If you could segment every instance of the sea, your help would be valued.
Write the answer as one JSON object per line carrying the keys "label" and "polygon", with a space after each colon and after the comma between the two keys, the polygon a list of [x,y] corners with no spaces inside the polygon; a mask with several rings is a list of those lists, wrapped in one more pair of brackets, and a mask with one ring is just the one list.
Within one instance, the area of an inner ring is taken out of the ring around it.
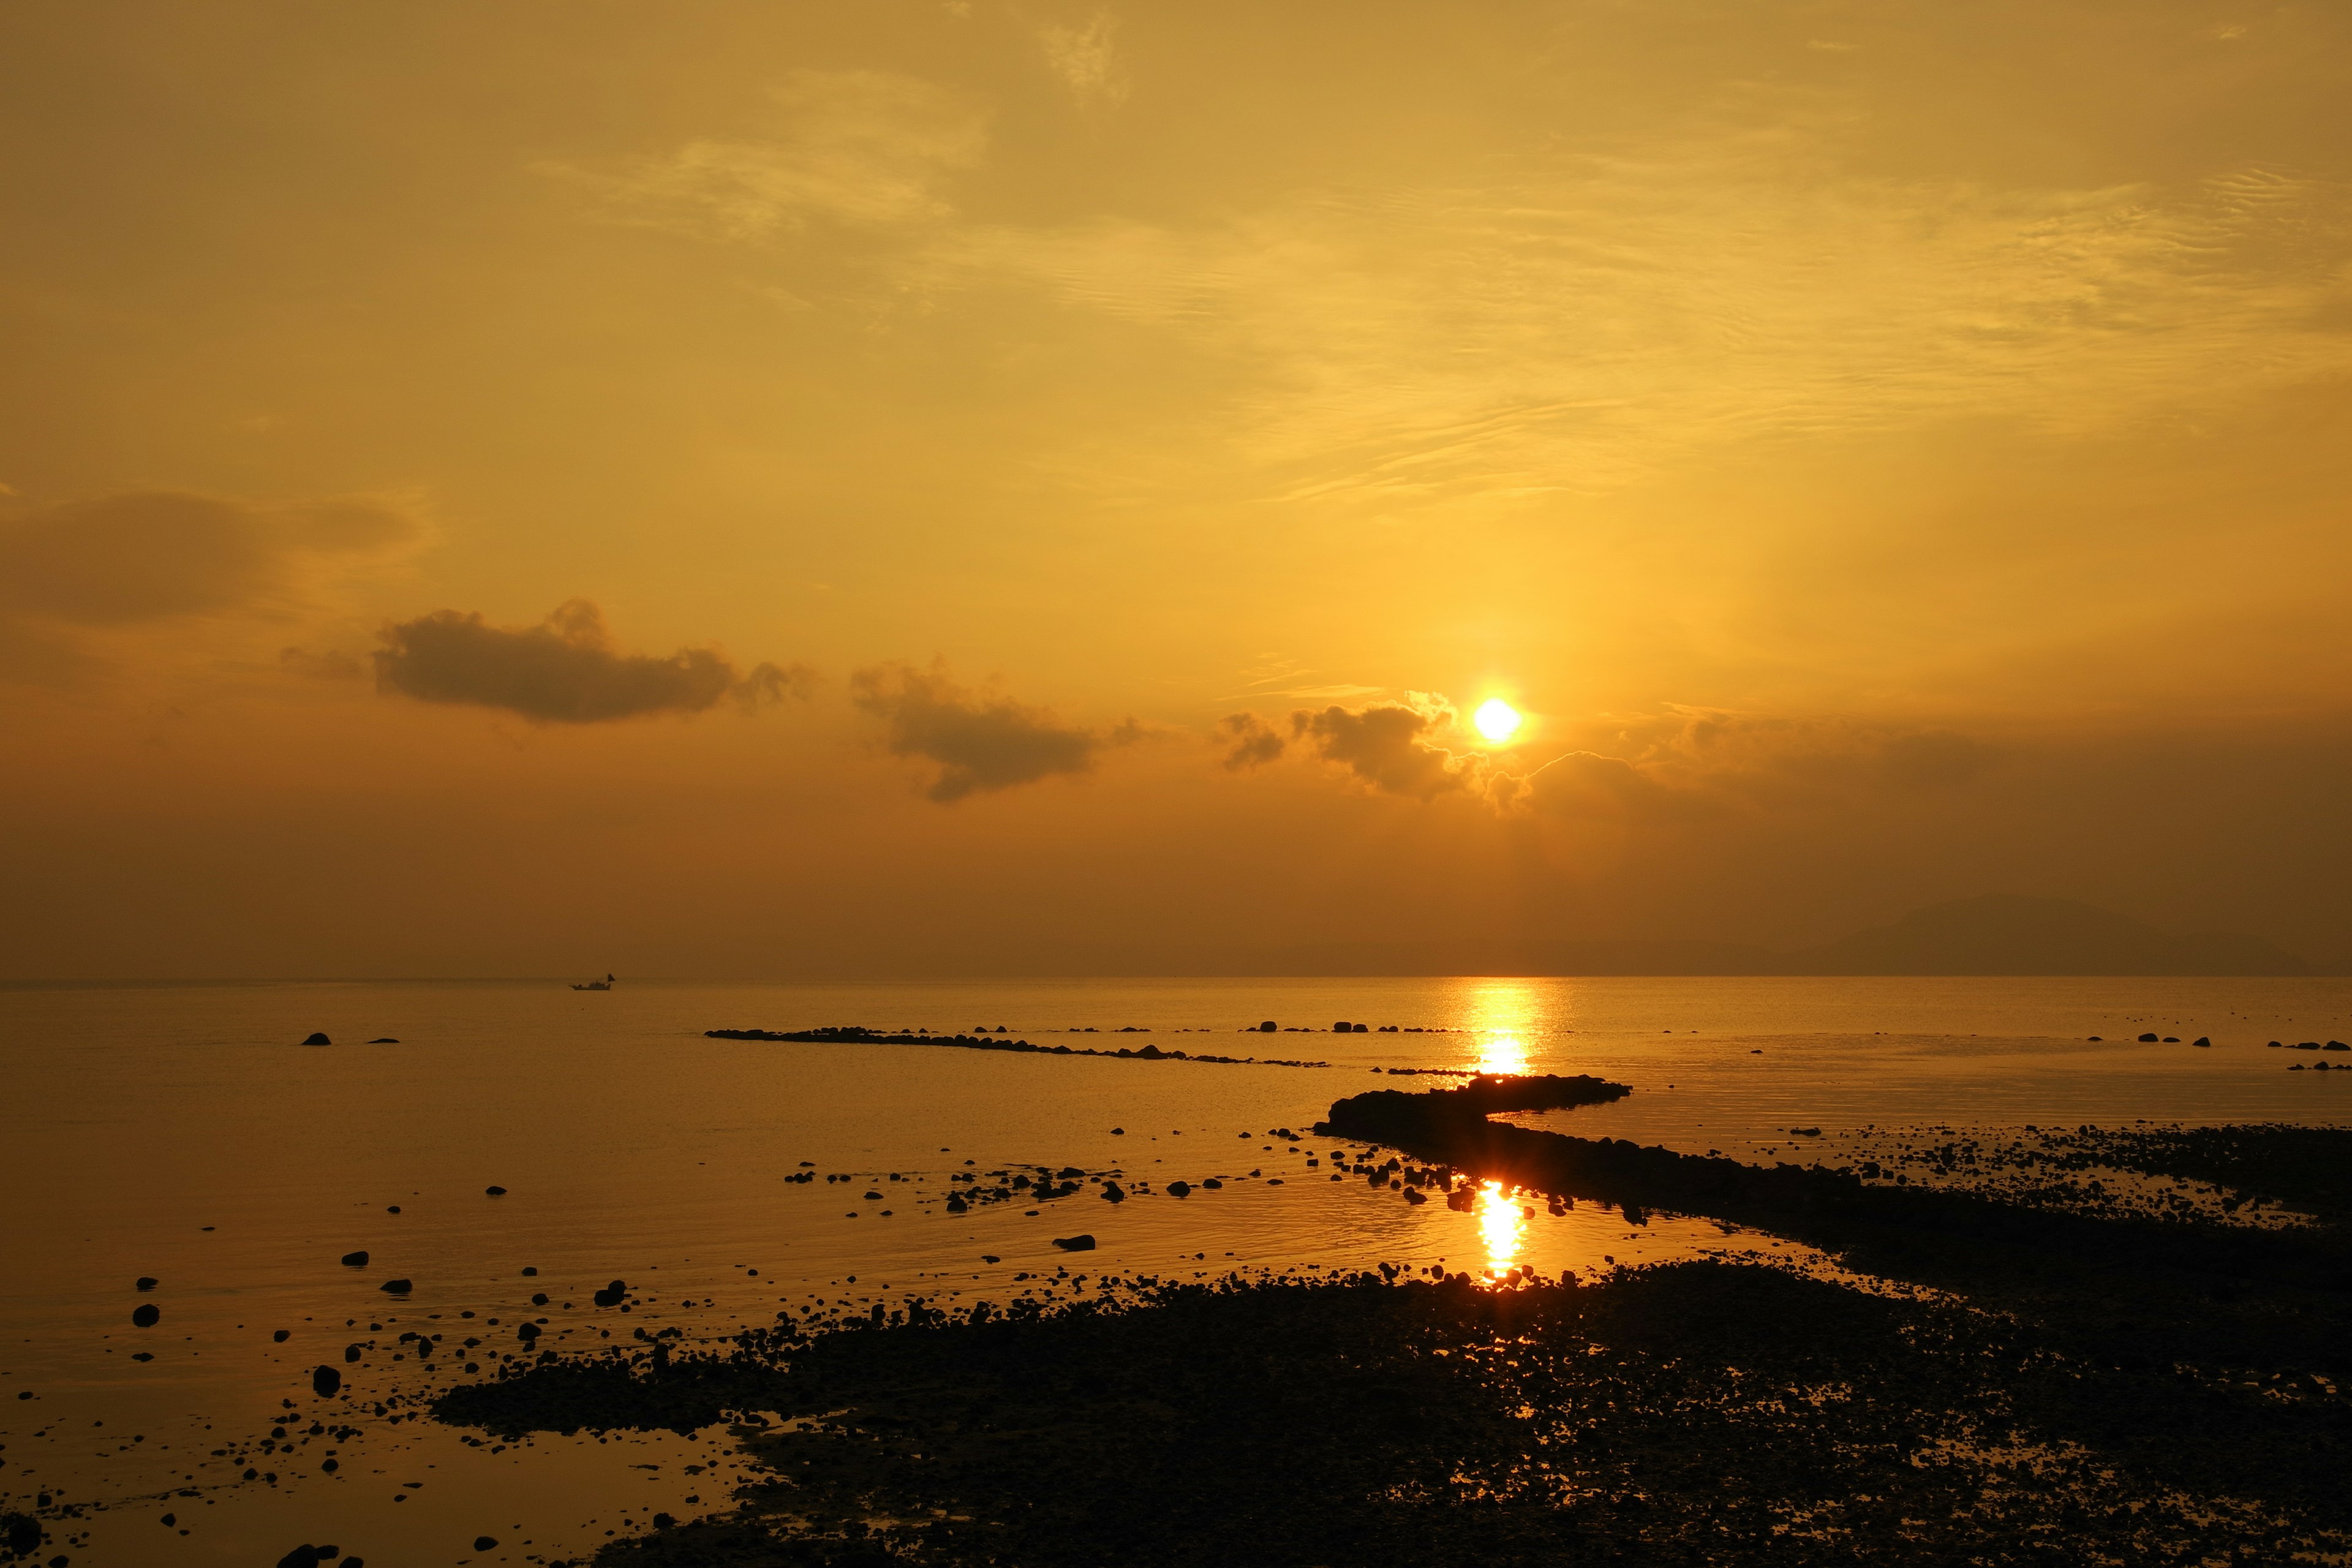
{"label": "sea", "polygon": [[[556,981],[0,984],[0,1510],[38,1520],[41,1563],[268,1564],[307,1543],[375,1565],[564,1562],[669,1521],[724,1510],[745,1476],[730,1431],[496,1439],[418,1416],[421,1397],[550,1349],[572,1353],[659,1334],[682,1352],[808,1311],[1086,1298],[1104,1283],[1370,1268],[1583,1275],[1713,1253],[1788,1258],[1793,1244],[1685,1216],[1569,1209],[1490,1185],[1465,1213],[1370,1184],[1312,1126],[1344,1095],[1459,1082],[1392,1068],[1599,1075],[1633,1089],[1617,1102],[1516,1119],[1554,1130],[1765,1162],[1825,1160],[1864,1133],[2254,1122],[2343,1124],[2352,1113],[2352,1071],[2288,1070],[2351,1058],[2294,1048],[2352,1037],[2352,981],[2336,978],[1450,978],[1152,979],[830,984],[621,982],[600,993]],[[1160,1058],[709,1038],[710,1028],[788,1031],[838,1025],[1163,1053]],[[1124,1191],[947,1208],[959,1176],[1075,1169]],[[626,1313],[592,1299],[615,1280],[630,1289]]]}

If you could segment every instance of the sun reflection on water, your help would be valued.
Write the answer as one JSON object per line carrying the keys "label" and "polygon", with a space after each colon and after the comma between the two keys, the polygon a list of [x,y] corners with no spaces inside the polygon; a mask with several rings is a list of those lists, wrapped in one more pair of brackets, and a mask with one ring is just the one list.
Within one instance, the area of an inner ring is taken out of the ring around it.
{"label": "sun reflection on water", "polygon": [[1528,1217],[1501,1182],[1491,1180],[1481,1183],[1474,1204],[1490,1272],[1500,1273],[1513,1268],[1527,1239]]}
{"label": "sun reflection on water", "polygon": [[1515,1036],[1491,1036],[1483,1037],[1478,1041],[1475,1069],[1482,1074],[1521,1075],[1528,1070],[1528,1058],[1525,1041]]}
{"label": "sun reflection on water", "polygon": [[1530,1058],[1529,1041],[1537,1035],[1541,1013],[1539,989],[1527,981],[1491,979],[1475,982],[1467,999],[1467,1021],[1475,1041],[1475,1068],[1481,1073],[1520,1074],[1528,1071]]}

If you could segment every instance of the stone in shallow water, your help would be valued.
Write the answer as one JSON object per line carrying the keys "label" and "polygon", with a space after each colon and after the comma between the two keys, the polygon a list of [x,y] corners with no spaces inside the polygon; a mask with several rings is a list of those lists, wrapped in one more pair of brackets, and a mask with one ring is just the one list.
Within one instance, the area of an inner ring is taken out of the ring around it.
{"label": "stone in shallow water", "polygon": [[314,1032],[302,1042],[305,1046],[327,1046],[331,1044],[331,1037],[322,1032]]}
{"label": "stone in shallow water", "polygon": [[370,1260],[370,1254],[365,1250],[355,1250],[342,1255],[340,1261],[342,1266],[355,1268],[364,1268]]}

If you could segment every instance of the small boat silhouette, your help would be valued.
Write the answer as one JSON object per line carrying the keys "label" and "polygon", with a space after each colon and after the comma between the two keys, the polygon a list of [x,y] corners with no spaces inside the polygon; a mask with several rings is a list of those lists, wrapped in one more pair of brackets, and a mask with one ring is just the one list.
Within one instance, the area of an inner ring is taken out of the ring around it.
{"label": "small boat silhouette", "polygon": [[614,975],[608,973],[603,980],[572,984],[571,988],[575,991],[606,992],[612,989],[614,979]]}

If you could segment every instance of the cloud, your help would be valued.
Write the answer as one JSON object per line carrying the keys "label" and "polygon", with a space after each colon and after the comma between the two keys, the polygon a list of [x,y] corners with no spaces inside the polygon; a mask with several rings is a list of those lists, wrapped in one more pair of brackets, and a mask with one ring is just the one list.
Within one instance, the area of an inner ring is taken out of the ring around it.
{"label": "cloud", "polygon": [[1113,44],[1116,20],[1108,12],[1098,12],[1083,26],[1045,25],[1037,32],[1050,68],[1080,101],[1100,100],[1116,103],[1127,98],[1130,87],[1118,68]]}
{"label": "cloud", "polygon": [[1959,790],[1981,779],[2009,757],[2006,748],[1951,731],[1833,717],[1752,715],[1706,710],[1675,710],[1651,720],[1628,723],[1617,735],[1625,757],[1580,751],[1555,759],[1520,778],[1491,780],[1488,793],[1497,805],[1558,817],[1632,818],[1687,823],[1731,813],[1790,821],[1872,808],[1900,797]]}
{"label": "cloud", "polygon": [[[1375,790],[1423,801],[1462,791],[1503,812],[1589,820],[1687,824],[1729,812],[1819,813],[1911,795],[1964,788],[2000,764],[2009,754],[2002,747],[1949,730],[1828,717],[1783,717],[1685,708],[1622,723],[1615,737],[1618,756],[1580,747],[1537,763],[1523,748],[1491,752],[1465,743],[1459,716],[1445,698],[1409,692],[1403,700],[1351,709],[1338,705],[1292,713],[1291,733]],[[1228,715],[1217,727],[1224,767],[1237,772],[1277,760],[1283,739],[1253,713]]]}
{"label": "cloud", "polygon": [[1667,475],[1683,455],[1985,420],[2066,437],[2105,435],[2342,373],[2341,341],[2311,326],[2339,299],[2352,223],[2352,183],[2250,166],[2168,184],[2016,186],[1853,172],[1848,116],[1795,107],[1770,122],[1704,124],[1686,138],[1603,151],[1569,147],[1496,160],[1486,184],[1320,190],[1180,227],[1112,217],[1048,228],[950,224],[908,265],[928,299],[1021,280],[1068,309],[1133,323],[1254,372],[1226,408],[1224,428],[1270,501],[1399,506],[1606,493]]}
{"label": "cloud", "polygon": [[928,670],[895,661],[856,671],[850,680],[854,705],[887,723],[886,747],[895,755],[922,758],[939,763],[941,771],[926,793],[933,802],[949,803],[978,792],[999,790],[1055,775],[1087,772],[1100,749],[1134,740],[1139,732],[1131,722],[1105,734],[1058,722],[1049,711],[960,687],[950,679],[944,661],[935,661]]}
{"label": "cloud", "polygon": [[1219,721],[1220,744],[1227,748],[1222,763],[1227,770],[1237,771],[1257,767],[1278,760],[1286,746],[1283,737],[1254,713],[1229,714]]}
{"label": "cloud", "polygon": [[424,700],[500,708],[541,722],[587,723],[657,714],[701,712],[730,699],[749,708],[806,691],[814,676],[803,668],[762,664],[741,673],[716,648],[686,648],[666,658],[622,652],[614,646],[595,604],[577,598],[563,604],[541,626],[507,629],[488,625],[480,615],[445,610],[385,626],[379,636],[386,647],[373,654],[378,690]]}
{"label": "cloud", "polygon": [[422,531],[411,515],[386,501],[360,498],[264,505],[188,492],[142,490],[0,515],[0,616],[86,627],[106,627],[270,605],[297,596],[311,569],[335,559],[378,553],[416,539]]}
{"label": "cloud", "polygon": [[359,497],[267,503],[181,491],[133,491],[40,507],[0,509],[0,674],[38,680],[69,680],[104,669],[110,661],[100,653],[110,637],[204,617],[290,616],[315,605],[338,574],[381,563],[424,538],[424,528],[408,509],[382,498]]}
{"label": "cloud", "polygon": [[782,122],[780,134],[769,139],[695,140],[663,156],[636,158],[599,168],[551,163],[540,170],[591,190],[615,220],[680,229],[736,240],[761,239],[824,224],[872,228],[941,220],[952,211],[940,192],[946,176],[977,163],[986,144],[984,123],[978,110],[959,96],[918,79],[883,71],[793,71],[772,93]]}
{"label": "cloud", "polygon": [[1323,758],[1342,764],[1362,781],[1379,789],[1423,800],[1480,782],[1485,760],[1475,755],[1460,756],[1427,738],[1453,728],[1454,712],[1442,699],[1422,698],[1415,705],[1382,704],[1354,711],[1334,704],[1319,711],[1299,710],[1292,715],[1293,734],[1315,742]]}

